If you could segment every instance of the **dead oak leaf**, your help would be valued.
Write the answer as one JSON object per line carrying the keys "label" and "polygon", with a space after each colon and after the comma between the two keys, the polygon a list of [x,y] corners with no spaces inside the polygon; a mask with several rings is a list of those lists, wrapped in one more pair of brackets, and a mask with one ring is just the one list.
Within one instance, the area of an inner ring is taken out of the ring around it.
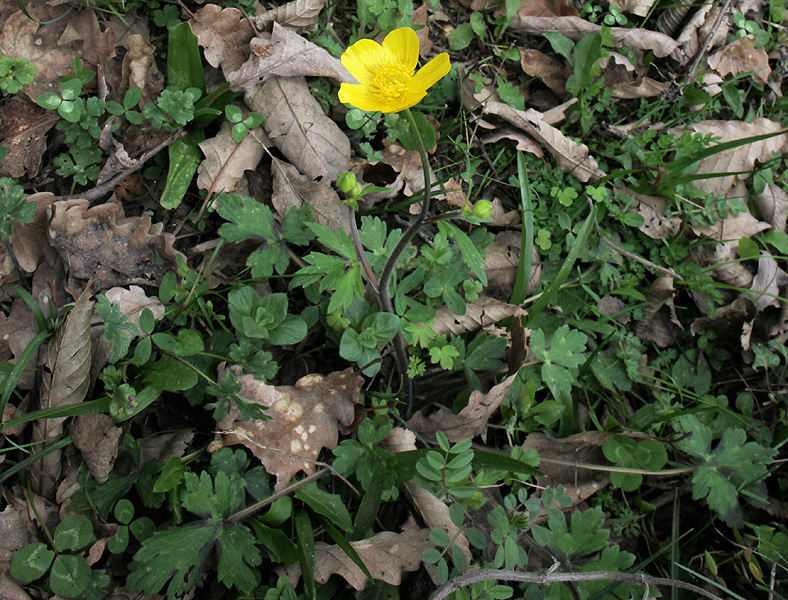
{"label": "dead oak leaf", "polygon": [[245,171],[254,170],[258,165],[264,153],[264,147],[256,140],[261,139],[262,129],[251,130],[252,135],[248,135],[238,144],[232,137],[233,124],[225,119],[215,137],[203,141],[198,144],[206,158],[199,164],[198,171],[197,184],[200,189],[211,190],[216,193],[228,193],[235,192],[241,186]]}
{"label": "dead oak leaf", "polygon": [[36,203],[32,222],[25,224],[14,223],[12,234],[9,240],[18,264],[27,273],[35,272],[41,260],[48,256],[52,258],[56,256],[48,241],[47,231],[48,225],[48,210],[56,197],[50,192],[38,192],[27,197],[27,202]]}
{"label": "dead oak leaf", "polygon": [[771,225],[774,230],[785,232],[788,219],[788,194],[778,185],[766,184],[764,191],[751,197],[756,207],[762,220]]}
{"label": "dead oak leaf", "polygon": [[257,15],[255,19],[255,24],[258,29],[266,29],[273,21],[285,27],[298,30],[312,28],[317,22],[319,14],[325,5],[327,0],[293,0]]}
{"label": "dead oak leaf", "polygon": [[311,475],[314,471],[315,463],[322,448],[333,449],[338,443],[339,430],[353,424],[355,407],[359,400],[362,378],[349,369],[324,376],[317,374],[308,375],[298,380],[294,386],[273,386],[257,380],[251,375],[239,376],[239,367],[233,366],[228,369],[242,385],[239,395],[252,403],[267,407],[270,420],[243,420],[236,407],[217,424],[224,445],[243,444],[262,462],[267,471],[277,477],[276,491],[282,490],[299,470]]}
{"label": "dead oak leaf", "polygon": [[272,77],[265,84],[246,91],[245,100],[249,108],[263,115],[265,131],[284,156],[304,174],[312,179],[322,178],[327,182],[334,181],[340,173],[351,166],[351,149],[349,140],[336,123],[325,115],[319,103],[311,93],[305,79],[301,77]]}
{"label": "dead oak leaf", "polygon": [[264,81],[273,76],[287,77],[310,76],[324,76],[338,82],[355,83],[355,79],[341,63],[339,59],[331,55],[327,51],[275,22],[272,33],[253,38],[250,43],[251,53],[248,60],[236,71],[229,74],[227,80],[233,90],[244,89],[259,81]]}
{"label": "dead oak leaf", "polygon": [[225,76],[237,70],[249,57],[249,43],[255,35],[254,29],[238,8],[222,8],[215,4],[208,4],[194,13],[194,18],[189,21],[192,30],[204,52],[205,59],[212,66],[218,68],[220,65]]}
{"label": "dead oak leaf", "polygon": [[[435,546],[429,541],[429,529],[414,529],[398,533],[386,531],[377,534],[370,538],[350,543],[375,580],[380,580],[397,587],[401,582],[402,571],[415,571],[420,567],[422,552]],[[340,546],[317,542],[314,546],[314,577],[317,582],[325,584],[332,575],[337,574],[344,578],[353,588],[359,591],[366,587],[368,578]],[[293,587],[297,584],[302,572],[297,563],[284,569]]]}
{"label": "dead oak leaf", "polygon": [[409,426],[416,432],[424,436],[429,440],[434,440],[436,431],[442,431],[450,441],[457,442],[466,439],[471,439],[479,435],[484,439],[486,434],[488,420],[501,404],[506,393],[517,374],[508,377],[485,394],[477,390],[471,393],[467,406],[457,414],[445,407],[441,407],[435,412],[425,417],[422,412],[416,413],[408,422]]}
{"label": "dead oak leaf", "polygon": [[565,62],[534,49],[528,48],[518,48],[520,56],[520,62],[523,72],[530,76],[538,78],[560,98],[566,98],[566,81],[572,73],[571,69]]}
{"label": "dead oak leaf", "polygon": [[[437,310],[433,321],[432,328],[438,335],[446,335],[450,334],[459,335],[474,332],[494,324],[507,317],[524,315],[528,312],[518,306],[503,302],[490,297],[481,296],[474,302],[466,305],[466,312],[462,315],[455,315],[446,307],[442,307]],[[534,270],[532,269],[532,279]]]}
{"label": "dead oak leaf", "polygon": [[109,203],[90,208],[88,200],[77,199],[54,203],[49,230],[50,241],[68,265],[69,273],[66,290],[76,297],[85,287],[89,280],[93,279],[95,291],[131,284],[157,285],[166,272],[176,268],[176,252],[173,247],[174,237],[171,233],[163,233],[163,223],[152,224],[149,217],[125,217],[121,206]]}
{"label": "dead oak leaf", "polygon": [[[483,267],[488,279],[487,293],[500,297],[510,298],[516,278],[520,260],[521,234],[514,231],[505,231],[496,235],[492,244],[487,250],[484,260]],[[537,248],[534,246],[532,256],[531,271],[529,275],[528,294],[537,288],[541,274],[541,263]]]}
{"label": "dead oak leaf", "polygon": [[728,75],[737,75],[751,71],[754,82],[762,84],[767,84],[771,71],[768,63],[769,57],[764,48],[755,48],[754,40],[750,36],[740,38],[711,55],[707,58],[708,66],[724,78]]}
{"label": "dead oak leaf", "polygon": [[106,482],[118,453],[120,436],[122,435],[122,429],[114,425],[111,418],[103,414],[94,414],[78,416],[70,427],[70,432],[73,443],[80,452],[90,472],[99,484]]}

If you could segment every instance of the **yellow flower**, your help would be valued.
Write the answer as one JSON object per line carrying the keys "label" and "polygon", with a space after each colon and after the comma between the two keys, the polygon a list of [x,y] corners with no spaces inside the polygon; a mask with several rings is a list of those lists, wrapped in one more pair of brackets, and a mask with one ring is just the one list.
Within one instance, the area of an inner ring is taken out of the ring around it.
{"label": "yellow flower", "polygon": [[412,107],[425,97],[427,89],[447,74],[451,68],[448,54],[442,53],[431,60],[414,75],[419,55],[419,40],[414,30],[407,26],[393,31],[386,36],[381,46],[373,40],[363,39],[350,46],[341,57],[342,64],[355,77],[359,84],[341,83],[339,94],[340,101],[366,111],[380,111],[384,113],[393,113]]}

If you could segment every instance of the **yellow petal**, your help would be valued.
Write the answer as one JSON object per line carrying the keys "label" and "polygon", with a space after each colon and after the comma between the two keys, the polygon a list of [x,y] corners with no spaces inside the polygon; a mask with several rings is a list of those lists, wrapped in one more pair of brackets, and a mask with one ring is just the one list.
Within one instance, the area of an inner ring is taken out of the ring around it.
{"label": "yellow petal", "polygon": [[412,90],[426,90],[447,74],[450,70],[451,66],[449,57],[447,53],[442,53],[431,60],[414,75],[412,82]]}
{"label": "yellow petal", "polygon": [[384,113],[395,113],[416,105],[426,96],[426,91],[419,91],[419,92],[411,90],[406,94],[396,100],[389,103],[383,108],[376,108]]}
{"label": "yellow petal", "polygon": [[390,32],[385,38],[382,45],[383,50],[389,53],[394,58],[396,62],[405,66],[409,71],[411,75],[415,69],[418,61],[419,51],[419,40],[417,35],[414,30],[408,27],[403,27]]}
{"label": "yellow petal", "polygon": [[373,112],[380,110],[380,103],[378,99],[370,93],[370,88],[365,85],[361,85],[342,83],[338,94],[340,102],[344,104],[349,104],[361,110]]}
{"label": "yellow petal", "polygon": [[344,67],[355,77],[358,82],[363,84],[371,81],[377,68],[387,63],[389,59],[388,55],[381,46],[372,40],[367,39],[363,39],[358,41],[347,49],[341,56],[341,61]]}

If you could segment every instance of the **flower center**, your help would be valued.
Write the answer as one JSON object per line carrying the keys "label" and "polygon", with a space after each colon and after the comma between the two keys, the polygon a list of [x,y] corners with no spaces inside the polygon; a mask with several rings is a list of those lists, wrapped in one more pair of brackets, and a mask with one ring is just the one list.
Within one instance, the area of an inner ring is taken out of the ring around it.
{"label": "flower center", "polygon": [[412,74],[404,65],[395,63],[382,66],[377,69],[371,84],[372,93],[375,94],[380,102],[388,104],[399,99],[407,93]]}

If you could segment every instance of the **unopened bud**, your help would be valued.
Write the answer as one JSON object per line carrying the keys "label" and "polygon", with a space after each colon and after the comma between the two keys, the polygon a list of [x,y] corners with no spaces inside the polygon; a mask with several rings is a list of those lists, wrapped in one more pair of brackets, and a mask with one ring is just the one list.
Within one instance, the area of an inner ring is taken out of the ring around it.
{"label": "unopened bud", "polygon": [[351,192],[357,184],[355,175],[353,173],[345,171],[340,174],[337,180],[337,185],[339,189],[343,192],[347,194]]}

